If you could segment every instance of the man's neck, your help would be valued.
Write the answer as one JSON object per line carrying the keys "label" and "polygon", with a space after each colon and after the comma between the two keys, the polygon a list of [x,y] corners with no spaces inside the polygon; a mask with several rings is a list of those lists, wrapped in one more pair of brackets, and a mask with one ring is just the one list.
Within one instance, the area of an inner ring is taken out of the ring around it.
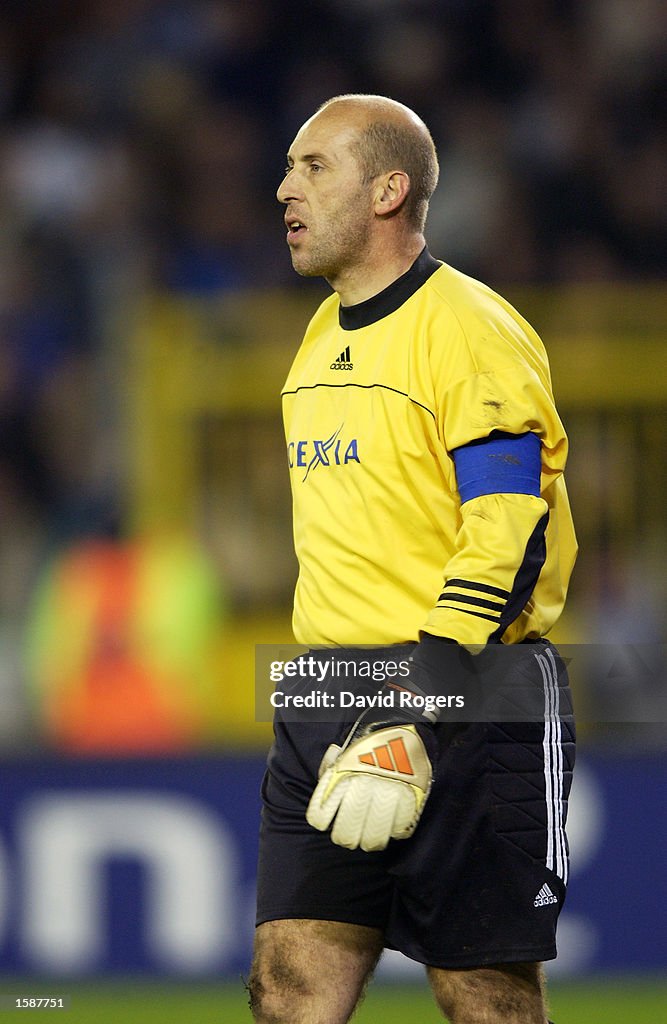
{"label": "man's neck", "polygon": [[336,279],[328,282],[337,293],[343,306],[356,305],[378,294],[409,270],[425,246],[424,235],[411,235],[402,248],[389,252],[383,251],[371,253],[354,267],[341,273]]}

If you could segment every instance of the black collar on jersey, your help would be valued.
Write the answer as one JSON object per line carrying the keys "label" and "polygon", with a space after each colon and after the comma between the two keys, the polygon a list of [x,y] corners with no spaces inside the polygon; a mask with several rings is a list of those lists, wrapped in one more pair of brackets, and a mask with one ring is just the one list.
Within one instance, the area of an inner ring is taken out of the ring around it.
{"label": "black collar on jersey", "polygon": [[368,326],[380,320],[399,309],[425,282],[442,265],[433,258],[425,247],[410,268],[400,277],[379,293],[360,303],[349,306],[339,306],[339,324],[343,330],[353,330]]}

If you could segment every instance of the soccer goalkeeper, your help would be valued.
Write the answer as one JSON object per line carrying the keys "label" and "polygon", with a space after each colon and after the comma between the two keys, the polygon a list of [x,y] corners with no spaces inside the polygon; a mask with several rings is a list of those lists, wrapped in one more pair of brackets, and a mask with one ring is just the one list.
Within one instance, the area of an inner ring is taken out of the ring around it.
{"label": "soccer goalkeeper", "polygon": [[[355,95],[332,98],[301,127],[288,153],[286,174],[279,189],[293,266],[300,275],[325,277],[333,290],[312,319],[283,389],[283,407],[294,507],[294,537],[299,566],[294,612],[295,639],[327,657],[354,658],[359,650],[409,665],[404,677],[386,680],[387,691],[408,693],[408,700],[342,713],[337,722],[291,721],[278,711],[263,793],[255,956],[249,985],[254,1019],[261,1024],[343,1024],[348,1021],[385,946],[424,964],[437,1004],[453,1024],[546,1024],[541,962],[556,956],[556,922],[565,897],[568,866],[565,820],[574,756],[574,731],[565,670],[546,635],[561,612],[577,548],[563,478],[568,443],[554,405],[547,359],[539,337],[512,307],[493,291],[433,258],[425,245],[424,224],[439,170],[433,142],[423,122],[411,110],[387,98]],[[543,704],[541,719],[464,721],[434,708],[456,660],[493,658],[491,676],[505,673],[504,652],[517,653],[509,668]]]}

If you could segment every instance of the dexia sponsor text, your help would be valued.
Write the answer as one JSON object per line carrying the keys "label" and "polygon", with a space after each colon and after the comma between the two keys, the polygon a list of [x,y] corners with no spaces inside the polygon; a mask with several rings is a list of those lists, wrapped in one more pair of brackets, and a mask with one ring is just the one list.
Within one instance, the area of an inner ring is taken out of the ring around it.
{"label": "dexia sponsor text", "polygon": [[346,443],[335,436],[327,440],[307,440],[289,441],[287,448],[288,452],[288,461],[290,468],[298,467],[305,468],[319,464],[324,466],[337,465],[346,465],[352,461],[360,463],[360,459],[358,451],[358,439],[354,438]]}

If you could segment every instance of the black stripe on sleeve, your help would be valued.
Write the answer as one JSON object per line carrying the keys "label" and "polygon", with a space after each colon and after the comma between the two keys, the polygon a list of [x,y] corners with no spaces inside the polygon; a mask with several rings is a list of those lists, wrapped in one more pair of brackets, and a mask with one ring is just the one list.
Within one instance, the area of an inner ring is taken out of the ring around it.
{"label": "black stripe on sleeve", "polygon": [[491,595],[506,599],[510,597],[510,591],[474,581],[470,581],[457,578],[451,578],[445,584],[445,588],[454,586],[481,592]]}
{"label": "black stripe on sleeve", "polygon": [[[454,611],[470,615],[487,620],[496,624],[500,622],[499,617],[458,606],[449,608],[445,605],[439,604],[436,607],[441,609]],[[494,635],[498,631],[494,631]]]}
{"label": "black stripe on sleeve", "polygon": [[537,523],[527,543],[523,560],[516,574],[511,593],[501,617],[498,629],[491,634],[488,643],[498,642],[505,631],[519,615],[528,601],[535,587],[540,573],[546,559],[546,530],[549,518],[548,510]]}
{"label": "black stripe on sleeve", "polygon": [[496,611],[500,614],[505,609],[505,604],[491,601],[456,592],[450,592],[446,590],[440,595],[438,600],[459,602]]}

